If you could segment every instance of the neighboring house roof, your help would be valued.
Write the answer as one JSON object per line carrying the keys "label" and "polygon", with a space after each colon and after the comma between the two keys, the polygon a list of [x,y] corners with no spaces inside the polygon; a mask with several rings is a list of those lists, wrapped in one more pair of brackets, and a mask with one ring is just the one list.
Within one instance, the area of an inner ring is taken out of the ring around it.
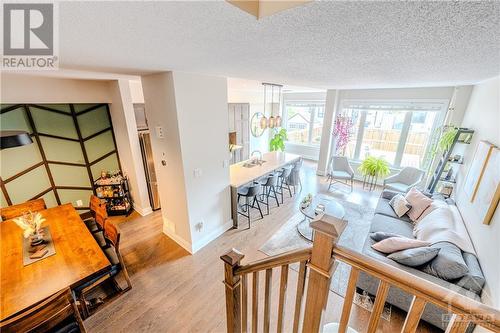
{"label": "neighboring house roof", "polygon": [[[302,114],[298,113],[297,113],[288,119],[288,122],[301,123],[309,123],[309,120],[305,118]],[[298,118],[299,117],[301,118]],[[296,118],[298,119],[295,119]]]}

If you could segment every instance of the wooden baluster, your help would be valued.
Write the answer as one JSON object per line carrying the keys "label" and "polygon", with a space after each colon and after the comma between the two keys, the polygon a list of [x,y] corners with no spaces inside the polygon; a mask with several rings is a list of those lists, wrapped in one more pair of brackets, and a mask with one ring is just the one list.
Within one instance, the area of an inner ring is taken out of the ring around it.
{"label": "wooden baluster", "polygon": [[257,333],[258,331],[258,302],[259,296],[258,298],[259,280],[259,271],[255,271],[257,272],[253,272],[252,287],[252,331],[253,333]]}
{"label": "wooden baluster", "polygon": [[294,315],[293,329],[293,333],[298,333],[299,326],[302,313],[302,304],[305,286],[307,270],[306,272],[306,261],[301,261],[298,276],[296,295]]}
{"label": "wooden baluster", "polygon": [[282,265],[281,268],[280,289],[279,300],[278,313],[277,332],[279,333],[283,332],[283,324],[285,312],[286,298],[286,292],[287,288],[288,276],[289,265]]}
{"label": "wooden baluster", "polygon": [[265,279],[265,292],[264,313],[264,332],[267,333],[269,332],[270,322],[270,305],[271,301],[272,281],[272,268],[266,270]]}
{"label": "wooden baluster", "polygon": [[446,333],[462,333],[466,331],[469,324],[469,320],[465,320],[464,316],[456,314],[453,314],[445,332]]}
{"label": "wooden baluster", "polygon": [[368,333],[372,333],[376,332],[380,318],[382,312],[384,308],[385,302],[390,286],[387,282],[381,280],[379,284],[376,296],[375,303],[373,307],[367,331]]}
{"label": "wooden baluster", "polygon": [[234,272],[239,266],[241,261],[245,256],[236,249],[232,249],[220,257],[224,262],[224,271],[225,279],[224,281],[226,293],[226,310],[227,332],[232,333],[241,332],[241,291],[240,276],[234,274]]}
{"label": "wooden baluster", "polygon": [[422,299],[414,296],[403,327],[401,333],[412,333],[416,332],[421,316],[425,308],[426,302]]}
{"label": "wooden baluster", "polygon": [[351,270],[347,288],[344,300],[343,308],[339,325],[339,329],[338,333],[345,333],[347,328],[350,316],[353,301],[356,289],[356,283],[359,275],[359,271],[356,267],[351,267]]}
{"label": "wooden baluster", "polygon": [[308,266],[310,270],[309,277],[304,318],[302,329],[303,332],[319,332],[322,322],[323,313],[326,308],[332,272],[332,266],[334,262],[332,258],[332,251],[334,246],[345,227],[347,222],[325,214],[319,221],[311,222],[311,226],[315,231],[311,258]]}
{"label": "wooden baluster", "polygon": [[243,333],[247,333],[248,329],[247,325],[248,323],[248,292],[247,274],[243,274],[241,278],[242,290],[242,300],[241,309],[242,317],[241,315],[242,321],[242,331]]}

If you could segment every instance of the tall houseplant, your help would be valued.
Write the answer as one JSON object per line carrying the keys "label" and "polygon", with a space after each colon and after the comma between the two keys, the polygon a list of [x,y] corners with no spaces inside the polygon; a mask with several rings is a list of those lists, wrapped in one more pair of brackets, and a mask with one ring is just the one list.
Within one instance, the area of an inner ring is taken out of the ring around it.
{"label": "tall houseplant", "polygon": [[278,128],[274,129],[274,134],[269,143],[269,150],[271,151],[275,151],[279,150],[284,151],[285,149],[285,145],[284,141],[288,140],[287,139],[287,133],[286,129],[282,128],[278,130]]}
{"label": "tall houseplant", "polygon": [[353,121],[350,117],[346,116],[337,116],[334,123],[333,135],[335,139],[335,154],[342,153],[342,155],[345,155],[345,150],[350,140],[352,132],[353,125]]}

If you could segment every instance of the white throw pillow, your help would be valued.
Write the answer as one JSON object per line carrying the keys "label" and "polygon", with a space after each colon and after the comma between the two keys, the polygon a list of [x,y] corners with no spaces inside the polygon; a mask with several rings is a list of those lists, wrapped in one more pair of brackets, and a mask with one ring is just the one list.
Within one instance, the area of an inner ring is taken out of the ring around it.
{"label": "white throw pillow", "polygon": [[417,239],[422,240],[427,240],[431,239],[437,233],[442,231],[449,232],[453,227],[453,217],[451,212],[448,207],[438,207],[432,211],[423,218],[416,223],[413,230],[413,234]]}
{"label": "white throw pillow", "polygon": [[398,217],[401,217],[407,213],[412,207],[406,199],[402,194],[397,194],[389,201],[389,205],[391,206]]}
{"label": "white throw pillow", "polygon": [[388,254],[389,253],[394,253],[394,252],[408,249],[412,248],[416,248],[425,246],[429,246],[430,244],[429,242],[403,237],[391,237],[386,239],[385,239],[372,245],[372,248],[380,252]]}

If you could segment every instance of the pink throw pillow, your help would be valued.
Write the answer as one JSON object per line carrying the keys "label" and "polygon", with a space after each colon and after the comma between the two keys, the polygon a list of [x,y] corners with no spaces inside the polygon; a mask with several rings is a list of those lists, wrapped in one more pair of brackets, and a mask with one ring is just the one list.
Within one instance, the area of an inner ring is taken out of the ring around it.
{"label": "pink throw pillow", "polygon": [[372,245],[372,248],[380,252],[388,254],[412,248],[422,247],[431,245],[431,243],[429,242],[403,237],[391,237],[386,239],[385,239]]}
{"label": "pink throw pillow", "polygon": [[406,199],[412,207],[407,213],[407,214],[413,222],[417,221],[424,211],[432,204],[433,200],[429,198],[423,194],[418,190],[416,188],[412,188],[405,196]]}

